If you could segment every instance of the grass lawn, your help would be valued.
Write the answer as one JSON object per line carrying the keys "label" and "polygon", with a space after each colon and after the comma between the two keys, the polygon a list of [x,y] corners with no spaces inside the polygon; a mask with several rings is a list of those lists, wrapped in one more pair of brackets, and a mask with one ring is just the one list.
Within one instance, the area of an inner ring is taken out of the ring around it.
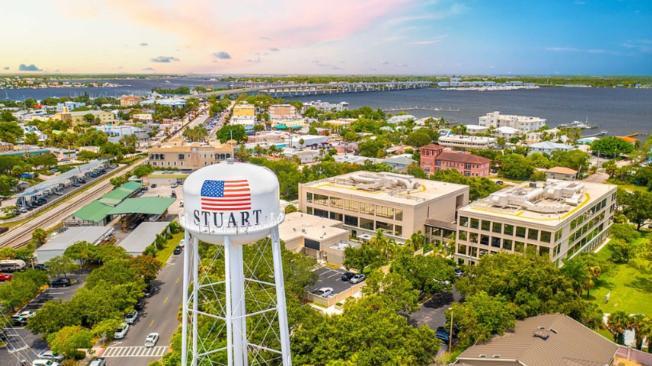
{"label": "grass lawn", "polygon": [[[640,313],[652,315],[652,273],[640,270],[629,264],[612,264],[612,268],[600,277],[600,284],[591,291],[591,296],[596,304],[606,313],[611,313],[620,310],[630,313]],[[609,246],[605,246],[597,255],[606,259],[611,255]],[[609,302],[605,304],[605,295],[610,291],[610,298]],[[650,240],[642,237],[641,241]]]}
{"label": "grass lawn", "polygon": [[174,234],[171,239],[167,241],[165,248],[157,252],[156,257],[161,263],[165,264],[173,252],[176,247],[183,238],[185,233],[182,231],[180,233]]}

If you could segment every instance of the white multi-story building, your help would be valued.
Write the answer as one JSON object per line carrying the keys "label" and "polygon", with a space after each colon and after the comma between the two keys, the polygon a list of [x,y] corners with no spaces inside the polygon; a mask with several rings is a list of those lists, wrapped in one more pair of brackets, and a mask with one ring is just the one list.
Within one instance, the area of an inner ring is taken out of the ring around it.
{"label": "white multi-story building", "polygon": [[484,255],[501,252],[536,254],[547,258],[559,265],[581,252],[593,250],[606,240],[616,206],[616,186],[605,184],[573,181],[549,180],[545,182],[532,182],[504,189],[459,209],[458,218],[455,256],[460,263],[475,263]]}
{"label": "white multi-story building", "polygon": [[546,125],[546,119],[538,117],[514,115],[504,115],[497,111],[495,111],[486,114],[486,115],[479,117],[479,125],[483,126],[496,128],[503,127],[509,127],[514,128],[522,132],[532,132],[540,129]]}
{"label": "white multi-story building", "polygon": [[438,143],[443,146],[463,149],[467,149],[490,148],[496,144],[496,138],[490,137],[478,136],[456,135],[449,134],[449,135],[439,137]]}

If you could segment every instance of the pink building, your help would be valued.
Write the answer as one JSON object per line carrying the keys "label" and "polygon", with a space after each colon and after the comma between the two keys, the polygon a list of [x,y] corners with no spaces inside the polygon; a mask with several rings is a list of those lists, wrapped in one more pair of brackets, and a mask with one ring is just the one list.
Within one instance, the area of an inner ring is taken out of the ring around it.
{"label": "pink building", "polygon": [[430,144],[420,148],[420,167],[428,174],[432,174],[439,170],[454,169],[466,176],[488,176],[490,169],[490,160],[486,158],[474,155],[467,152],[449,150],[437,144]]}

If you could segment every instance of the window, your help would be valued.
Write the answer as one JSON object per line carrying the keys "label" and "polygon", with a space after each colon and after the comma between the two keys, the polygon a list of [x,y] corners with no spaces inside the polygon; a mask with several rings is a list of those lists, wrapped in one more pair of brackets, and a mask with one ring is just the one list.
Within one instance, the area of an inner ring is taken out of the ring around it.
{"label": "window", "polygon": [[466,241],[468,236],[466,231],[460,230],[458,234],[458,239]]}
{"label": "window", "polygon": [[478,234],[476,233],[471,232],[470,234],[469,232],[469,242],[475,244],[479,243],[478,242]]}
{"label": "window", "polygon": [[359,225],[360,227],[365,229],[372,230],[374,229],[374,224],[373,220],[366,219],[364,218],[360,218],[359,221]]}
{"label": "window", "polygon": [[492,231],[495,233],[501,233],[502,231],[502,224],[495,222],[493,224]]}
{"label": "window", "polygon": [[319,194],[314,194],[314,203],[326,206],[328,205],[328,196]]}
{"label": "window", "polygon": [[178,154],[178,160],[184,160],[185,155],[183,154]]}
{"label": "window", "polygon": [[475,218],[471,218],[470,223],[470,227],[474,229],[478,229],[479,227],[479,220]]}
{"label": "window", "polygon": [[329,216],[329,212],[325,210],[318,209],[314,209],[314,215],[317,216],[325,218],[328,218]]}
{"label": "window", "polygon": [[539,234],[538,230],[529,228],[531,229],[528,230],[528,239],[533,240],[538,240],[538,234]]}
{"label": "window", "polygon": [[491,240],[491,246],[493,247],[500,248],[501,246],[501,239],[497,237],[492,237]]}
{"label": "window", "polygon": [[539,255],[547,257],[551,256],[550,255],[550,249],[547,247],[541,246],[539,249]]}
{"label": "window", "polygon": [[381,206],[377,206],[376,213],[376,215],[382,217],[392,219],[394,218],[394,209],[390,207]]}
{"label": "window", "polygon": [[307,207],[307,213],[312,215],[313,213],[313,208],[311,207]]}
{"label": "window", "polygon": [[504,227],[504,234],[507,235],[513,235],[514,233],[514,226],[509,224],[505,224]]}
{"label": "window", "polygon": [[330,219],[336,220],[338,221],[342,221],[343,217],[343,215],[339,213],[334,212],[330,212]]}
{"label": "window", "polygon": [[394,226],[395,230],[394,228],[394,233],[395,235],[400,236],[402,235],[402,226],[398,225],[396,225]]}
{"label": "window", "polygon": [[547,243],[550,243],[551,239],[551,232],[547,231],[541,231],[540,241]]}
{"label": "window", "polygon": [[490,229],[491,223],[490,221],[482,220],[481,226],[481,230],[485,231],[489,231]]}
{"label": "window", "polygon": [[504,239],[503,242],[503,249],[512,251],[512,240],[506,239]]}
{"label": "window", "polygon": [[464,227],[468,227],[469,221],[468,217],[460,216],[459,220],[460,224],[460,226]]}
{"label": "window", "polygon": [[402,213],[402,209],[395,209],[395,220],[400,221],[402,221],[403,217]]}
{"label": "window", "polygon": [[555,242],[561,241],[560,240],[562,236],[562,231],[561,229],[559,230],[555,233]]}
{"label": "window", "polygon": [[341,198],[335,197],[330,197],[330,206],[332,207],[341,208],[339,209],[343,208],[343,201]]}
{"label": "window", "polygon": [[469,247],[469,256],[476,257],[477,257],[477,249],[479,248],[473,247]]}
{"label": "window", "polygon": [[467,255],[467,246],[465,245],[458,245],[457,252],[459,254]]}
{"label": "window", "polygon": [[347,225],[352,226],[358,226],[358,218],[353,216],[345,215],[344,219],[344,223]]}
{"label": "window", "polygon": [[516,228],[516,236],[523,238],[525,238],[526,234],[526,228],[520,226]]}
{"label": "window", "polygon": [[522,253],[524,253],[524,248],[525,246],[523,242],[518,242],[518,240],[515,244],[514,248],[515,252]]}
{"label": "window", "polygon": [[485,235],[481,235],[480,238],[480,244],[483,245],[489,245],[489,236]]}
{"label": "window", "polygon": [[313,193],[308,192],[306,198],[307,196],[307,202],[312,203],[313,201]]}
{"label": "window", "polygon": [[374,205],[372,204],[364,203],[360,202],[359,204],[360,208],[360,212],[363,213],[370,215],[373,215],[374,213]]}
{"label": "window", "polygon": [[377,230],[379,229],[385,231],[393,231],[392,229],[392,225],[381,221],[376,221],[376,225],[375,229]]}

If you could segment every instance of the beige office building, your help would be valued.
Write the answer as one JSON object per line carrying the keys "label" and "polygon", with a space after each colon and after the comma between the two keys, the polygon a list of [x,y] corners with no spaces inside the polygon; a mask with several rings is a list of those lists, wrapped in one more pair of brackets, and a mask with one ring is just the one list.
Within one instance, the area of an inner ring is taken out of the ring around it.
{"label": "beige office building", "polygon": [[221,162],[234,156],[234,147],[230,144],[213,144],[191,143],[192,144],[174,145],[158,147],[149,149],[148,154],[149,164],[156,168],[167,168],[187,170],[195,170],[203,167]]}
{"label": "beige office building", "polygon": [[117,122],[117,119],[113,112],[108,111],[96,110],[90,110],[88,111],[75,111],[71,112],[65,111],[57,113],[53,115],[53,119],[71,123],[73,126],[78,124],[85,123],[85,116],[89,114],[93,115],[97,121],[101,124],[105,124],[110,123]]}
{"label": "beige office building", "polygon": [[279,235],[281,240],[285,243],[286,249],[296,252],[300,252],[330,263],[341,265],[344,259],[343,254],[337,253],[332,253],[334,249],[347,244],[350,235],[349,231],[343,228],[343,223],[339,221],[307,214],[300,212],[293,212],[285,216],[285,220],[279,226]]}
{"label": "beige office building", "polygon": [[468,186],[414,178],[412,176],[385,172],[379,173],[360,171],[299,185],[299,205],[302,212],[343,222],[343,227],[351,231],[353,236],[373,235],[377,230],[381,230],[387,235],[399,241],[404,241],[417,232],[425,233],[432,241],[440,241],[455,232],[456,209],[468,204],[469,190]]}
{"label": "beige office building", "polygon": [[564,259],[571,258],[580,252],[593,250],[606,240],[616,205],[616,186],[605,184],[573,181],[549,180],[545,182],[534,182],[504,189],[459,209],[456,241],[456,257],[460,263],[474,264],[483,255],[504,251],[519,253],[532,253],[547,257],[558,265],[562,265]]}

